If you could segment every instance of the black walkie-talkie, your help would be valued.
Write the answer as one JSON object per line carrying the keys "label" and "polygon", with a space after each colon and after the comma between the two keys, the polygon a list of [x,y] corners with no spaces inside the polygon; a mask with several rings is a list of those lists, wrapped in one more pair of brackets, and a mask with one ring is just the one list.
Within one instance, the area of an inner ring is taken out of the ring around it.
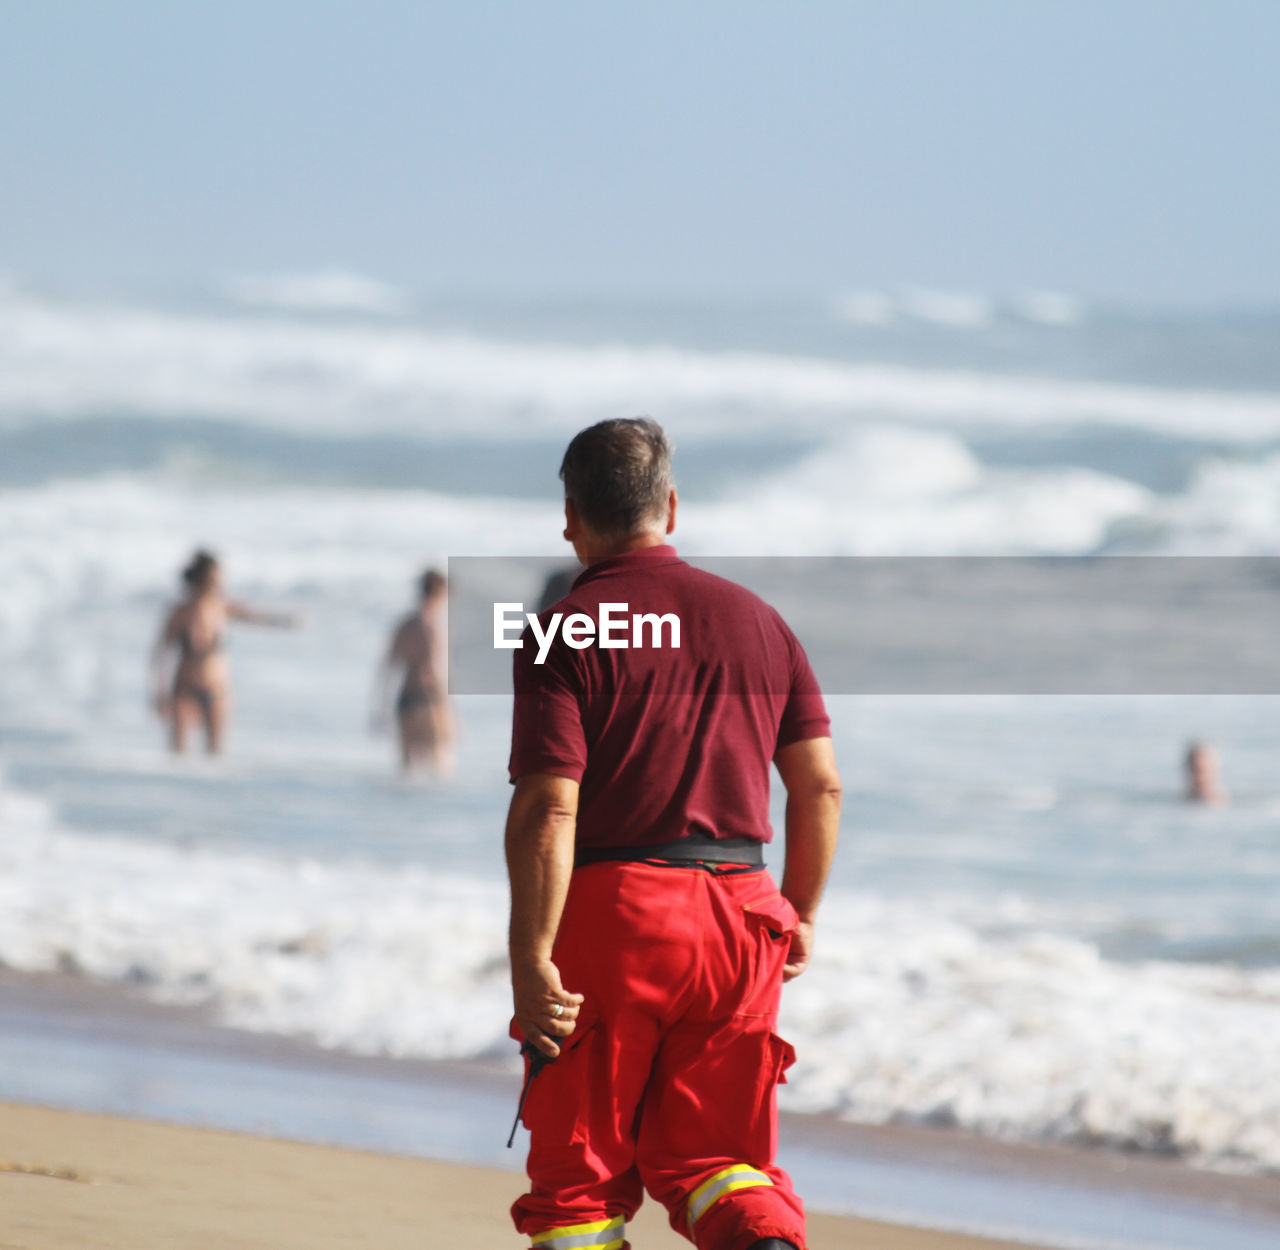
{"label": "black walkie-talkie", "polygon": [[548,1055],[526,1039],[521,1045],[520,1052],[528,1061],[528,1072],[520,1096],[510,1136],[507,1143],[507,1148],[512,1148],[515,1136],[526,1099],[532,1082],[547,1065],[554,1062],[554,1058]]}

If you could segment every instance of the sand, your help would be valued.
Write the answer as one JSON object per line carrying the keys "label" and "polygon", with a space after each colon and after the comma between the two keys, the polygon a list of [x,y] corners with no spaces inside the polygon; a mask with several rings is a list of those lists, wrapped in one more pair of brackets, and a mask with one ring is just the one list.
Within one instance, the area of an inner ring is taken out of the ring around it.
{"label": "sand", "polygon": [[[7,1250],[230,1250],[240,1247],[298,1250],[376,1246],[380,1250],[463,1250],[527,1244],[511,1229],[506,1210],[520,1189],[520,1177],[495,1170],[36,1107],[0,1104],[0,1247]],[[810,1225],[811,1243],[818,1250],[974,1250],[1012,1245],[978,1238],[908,1229],[851,1218],[814,1214]],[[648,1203],[630,1228],[636,1250],[671,1250],[689,1244],[670,1230],[660,1209]]]}

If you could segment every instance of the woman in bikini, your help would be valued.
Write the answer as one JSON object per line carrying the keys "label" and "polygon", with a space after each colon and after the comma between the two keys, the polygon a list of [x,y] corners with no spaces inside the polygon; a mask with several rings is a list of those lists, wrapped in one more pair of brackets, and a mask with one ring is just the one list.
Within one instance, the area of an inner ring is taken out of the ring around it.
{"label": "woman in bikini", "polygon": [[447,696],[446,649],[447,609],[447,581],[438,570],[429,570],[419,580],[419,606],[398,623],[379,670],[376,687],[374,725],[377,730],[387,723],[391,692],[398,675],[401,684],[394,704],[399,737],[401,768],[407,773],[424,766],[444,776],[452,771],[453,719]]}
{"label": "woman in bikini", "polygon": [[296,627],[296,618],[290,614],[261,612],[224,597],[218,560],[208,552],[198,551],[181,574],[186,597],[169,612],[151,655],[150,698],[158,714],[170,725],[170,744],[175,754],[184,751],[188,732],[197,721],[203,726],[207,751],[212,755],[220,752],[230,704],[229,672],[222,641],[229,619],[282,628]]}

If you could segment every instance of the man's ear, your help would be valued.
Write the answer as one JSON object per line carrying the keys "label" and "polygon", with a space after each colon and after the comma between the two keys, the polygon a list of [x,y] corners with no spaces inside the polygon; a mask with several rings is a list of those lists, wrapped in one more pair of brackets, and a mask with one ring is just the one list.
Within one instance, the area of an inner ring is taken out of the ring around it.
{"label": "man's ear", "polygon": [[678,499],[676,489],[673,487],[670,493],[668,506],[669,510],[665,533],[670,534],[675,530]]}
{"label": "man's ear", "polygon": [[564,538],[576,547],[576,541],[581,536],[582,528],[581,519],[573,502],[566,497],[565,504],[565,527],[563,533]]}

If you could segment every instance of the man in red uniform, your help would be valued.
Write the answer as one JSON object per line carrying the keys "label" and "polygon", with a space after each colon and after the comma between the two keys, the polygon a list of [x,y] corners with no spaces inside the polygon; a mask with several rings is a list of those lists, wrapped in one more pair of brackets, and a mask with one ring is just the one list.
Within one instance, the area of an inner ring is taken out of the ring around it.
{"label": "man in red uniform", "polygon": [[[665,542],[677,516],[668,440],[656,421],[604,421],[577,434],[563,458],[567,535],[585,568],[565,598],[540,616],[540,634],[576,615],[615,620],[612,630],[561,632],[543,649],[529,630],[514,657],[515,705],[510,773],[515,786],[505,837],[512,898],[510,942],[515,1014],[513,1033],[554,1059],[532,1082],[523,1117],[531,1132],[529,1191],[511,1209],[517,1228],[539,1250],[626,1250],[626,1224],[647,1191],[667,1208],[673,1226],[703,1250],[805,1250],[804,1214],[787,1174],[776,1166],[776,1088],[795,1055],[774,1030],[783,981],[802,973],[811,955],[814,916],[836,843],[841,792],[822,697],[802,648],[777,612],[744,588],[686,565]],[[761,847],[771,839],[768,800],[771,761],[787,789],[785,865],[780,891],[763,866]]]}

